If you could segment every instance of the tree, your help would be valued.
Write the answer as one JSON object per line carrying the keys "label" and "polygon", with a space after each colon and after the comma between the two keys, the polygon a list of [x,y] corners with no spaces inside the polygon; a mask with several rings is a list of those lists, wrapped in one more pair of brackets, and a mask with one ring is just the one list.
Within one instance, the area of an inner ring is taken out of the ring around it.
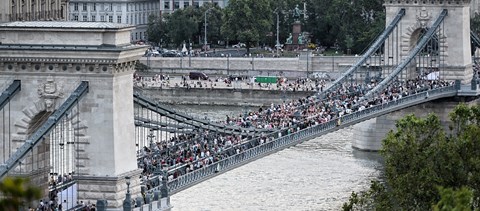
{"label": "tree", "polygon": [[[383,148],[381,152],[385,159],[385,180],[383,185],[387,191],[380,191],[372,189],[359,195],[371,200],[377,209],[384,210],[398,209],[403,210],[430,210],[435,203],[441,210],[449,200],[445,194],[451,194],[443,189],[436,188],[442,187],[463,192],[460,188],[465,187],[472,191],[471,204],[470,208],[478,210],[480,200],[480,105],[469,107],[460,103],[450,114],[451,124],[449,128],[449,133],[445,133],[443,128],[437,116],[431,114],[424,118],[418,118],[413,115],[409,115],[397,121],[395,131],[390,131],[383,141]],[[353,198],[350,202],[345,204],[344,209],[349,210],[363,200]],[[462,200],[455,201],[455,207],[464,202],[465,195],[461,195]],[[384,196],[371,198],[370,192]]]}
{"label": "tree", "polygon": [[462,187],[462,188],[458,190],[454,190],[451,188],[445,188],[439,187],[439,190],[441,198],[440,200],[433,208],[434,211],[468,211],[472,210],[472,203],[471,205],[473,195],[472,191],[465,187]]}
{"label": "tree", "polygon": [[273,11],[270,0],[231,0],[228,5],[224,10],[224,22],[221,29],[223,35],[231,40],[235,40],[246,43],[247,51],[256,43],[266,39],[266,35],[271,31],[272,15]]}
{"label": "tree", "polygon": [[197,32],[198,26],[197,28],[197,23],[193,16],[191,16],[186,10],[180,9],[175,11],[171,14],[165,15],[165,20],[167,32],[169,40],[173,44],[178,47],[183,43],[187,41],[192,39],[193,35]]}
{"label": "tree", "polygon": [[155,43],[158,45],[162,45],[167,39],[166,26],[161,16],[150,15],[148,18],[148,27],[146,32],[147,34],[148,41]]}
{"label": "tree", "polygon": [[[317,43],[326,46],[333,46],[337,42],[341,48],[347,49],[351,38],[353,40],[351,48],[353,53],[361,53],[385,28],[385,19],[382,2],[374,0],[361,0],[357,1],[343,0],[321,1],[307,0],[307,20],[306,25],[312,34]],[[346,37],[351,36],[350,38]]]}
{"label": "tree", "polygon": [[0,190],[2,197],[0,200],[0,210],[9,211],[14,211],[19,210],[22,206],[40,198],[41,197],[41,193],[39,189],[30,185],[27,179],[16,177],[17,178],[6,177],[0,184]]}

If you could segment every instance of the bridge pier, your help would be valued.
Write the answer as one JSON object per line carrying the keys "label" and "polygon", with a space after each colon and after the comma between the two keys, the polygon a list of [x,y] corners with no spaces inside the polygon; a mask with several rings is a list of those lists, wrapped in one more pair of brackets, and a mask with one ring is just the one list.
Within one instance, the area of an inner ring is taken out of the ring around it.
{"label": "bridge pier", "polygon": [[444,129],[447,133],[450,122],[449,114],[459,103],[463,102],[469,105],[477,104],[480,103],[478,99],[466,102],[466,98],[456,98],[442,99],[411,107],[372,119],[365,121],[354,126],[354,140],[352,140],[352,147],[364,151],[379,151],[382,147],[382,141],[388,132],[395,129],[395,125],[396,121],[402,118],[406,115],[413,114],[419,117],[426,117],[429,113],[434,113],[439,116],[440,121],[444,127]]}

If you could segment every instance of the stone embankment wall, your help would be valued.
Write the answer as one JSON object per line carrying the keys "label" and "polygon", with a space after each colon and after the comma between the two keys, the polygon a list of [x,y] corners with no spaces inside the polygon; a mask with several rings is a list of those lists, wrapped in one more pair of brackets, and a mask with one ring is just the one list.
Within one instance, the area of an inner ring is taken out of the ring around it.
{"label": "stone embankment wall", "polygon": [[300,55],[299,57],[293,58],[261,58],[215,57],[176,57],[172,58],[158,57],[141,57],[140,62],[150,67],[153,71],[165,74],[187,74],[191,71],[201,71],[213,75],[226,75],[235,74],[248,76],[263,75],[281,75],[294,78],[299,77],[304,77],[313,72],[318,72],[341,73],[349,67],[361,57],[357,56],[312,56]]}
{"label": "stone embankment wall", "polygon": [[143,89],[142,94],[149,98],[160,102],[172,104],[215,105],[230,105],[241,106],[245,105],[256,106],[270,106],[271,103],[278,104],[282,103],[285,100],[298,99],[312,95],[316,93],[311,91],[285,91],[287,92],[276,90],[258,90],[244,89],[240,90],[226,89],[219,89],[217,88],[213,89],[207,88],[203,89],[199,88],[192,89],[180,88],[171,88],[167,89],[153,88],[146,88],[148,89]]}

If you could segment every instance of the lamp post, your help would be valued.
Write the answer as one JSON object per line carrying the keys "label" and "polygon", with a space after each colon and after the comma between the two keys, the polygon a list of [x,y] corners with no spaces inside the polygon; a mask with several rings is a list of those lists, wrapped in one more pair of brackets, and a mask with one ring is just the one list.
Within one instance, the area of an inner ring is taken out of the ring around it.
{"label": "lamp post", "polygon": [[156,136],[153,134],[153,129],[150,129],[150,133],[147,137],[149,138],[150,142],[150,150],[153,150],[154,148],[153,138]]}
{"label": "lamp post", "polygon": [[279,39],[279,11],[277,7],[276,12],[276,46],[275,44],[276,52],[276,53],[278,57],[278,51],[280,46]]}
{"label": "lamp post", "polygon": [[131,211],[132,209],[132,205],[131,196],[129,188],[130,184],[130,178],[131,177],[127,176],[125,178],[127,186],[126,198],[125,199],[123,202],[123,211]]}
{"label": "lamp post", "polygon": [[192,48],[192,44],[190,40],[189,41],[189,49],[188,53],[189,57],[189,67],[191,67],[191,58]]}
{"label": "lamp post", "polygon": [[207,49],[207,13],[212,9],[214,8],[212,7],[208,9],[207,9],[204,14],[205,17],[204,18],[205,23],[204,26],[204,49],[206,53]]}

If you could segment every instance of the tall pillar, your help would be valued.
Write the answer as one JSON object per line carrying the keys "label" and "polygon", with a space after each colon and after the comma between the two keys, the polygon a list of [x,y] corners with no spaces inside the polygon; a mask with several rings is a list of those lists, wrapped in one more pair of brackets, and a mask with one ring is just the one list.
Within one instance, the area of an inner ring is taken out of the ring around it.
{"label": "tall pillar", "polygon": [[22,81],[22,91],[11,101],[12,117],[15,124],[11,135],[21,145],[27,137],[27,130],[35,121],[33,117],[46,109],[41,102],[41,97],[38,93],[46,83],[54,83],[58,97],[53,109],[57,109],[81,81],[89,81],[89,92],[83,96],[74,112],[75,117],[68,117],[75,129],[74,134],[77,147],[75,153],[75,171],[73,176],[78,182],[78,200],[94,202],[99,199],[106,199],[109,207],[121,207],[126,191],[125,175],[132,178],[130,189],[133,196],[141,192],[138,179],[141,171],[137,167],[134,137],[135,132],[133,106],[133,75],[135,63],[148,47],[130,44],[130,32],[135,28],[128,25],[110,23],[50,22],[16,22],[0,24],[0,75],[0,83],[7,83],[14,78]]}
{"label": "tall pillar", "polygon": [[440,61],[435,61],[437,66],[441,69],[441,77],[447,80],[461,80],[463,84],[469,84],[472,78],[472,65],[470,39],[470,0],[456,1],[433,0],[429,1],[412,1],[402,0],[400,1],[386,0],[384,4],[386,8],[386,24],[390,23],[397,13],[401,8],[405,8],[405,15],[401,20],[398,26],[398,32],[393,33],[393,38],[386,41],[395,43],[393,46],[397,48],[392,51],[394,57],[400,61],[406,57],[419,38],[418,33],[419,30],[430,27],[443,9],[447,9],[448,13],[442,24],[442,29],[437,34],[439,44],[440,56]]}

